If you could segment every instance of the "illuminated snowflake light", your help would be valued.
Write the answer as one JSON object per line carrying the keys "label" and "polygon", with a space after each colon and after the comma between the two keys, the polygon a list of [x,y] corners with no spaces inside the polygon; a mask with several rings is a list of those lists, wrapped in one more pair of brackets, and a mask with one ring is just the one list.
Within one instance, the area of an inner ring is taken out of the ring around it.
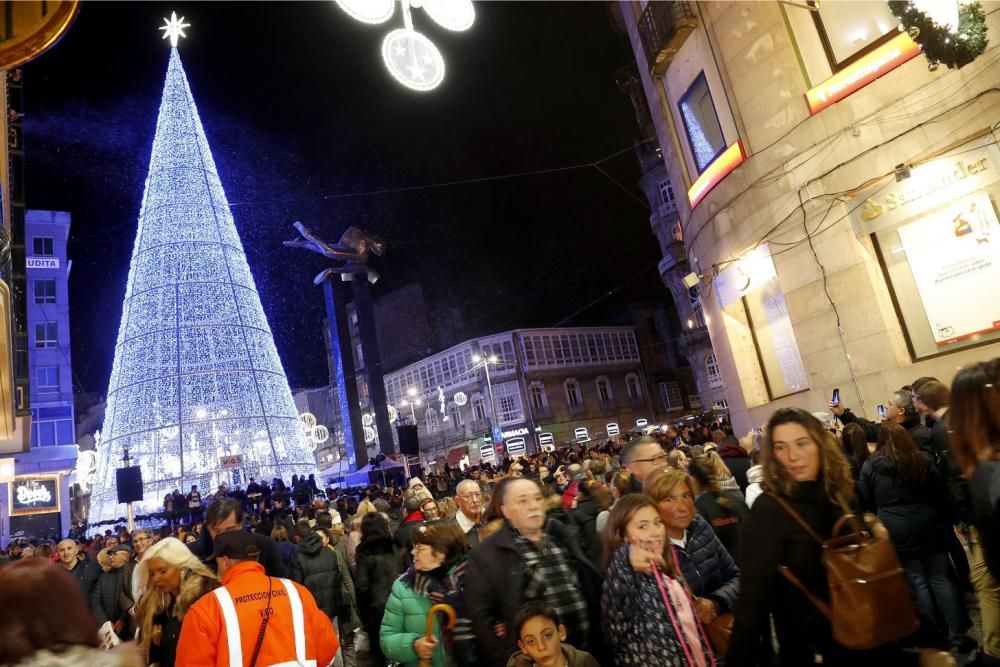
{"label": "illuminated snowflake light", "polygon": [[137,515],[160,510],[163,496],[177,487],[186,491],[195,483],[205,492],[234,481],[232,472],[220,470],[220,457],[235,451],[244,455],[243,475],[265,479],[317,472],[229,206],[176,48],[171,51],[126,288],[109,389],[90,510],[91,523],[124,516],[125,506],[117,504],[115,474],[126,447],[133,462],[142,468],[145,496],[135,509]]}
{"label": "illuminated snowflake light", "polygon": [[165,24],[158,29],[164,31],[163,39],[170,39],[171,47],[176,48],[178,44],[179,37],[186,37],[184,29],[190,27],[190,24],[184,23],[185,17],[178,19],[175,12],[171,12],[171,19],[163,19]]}

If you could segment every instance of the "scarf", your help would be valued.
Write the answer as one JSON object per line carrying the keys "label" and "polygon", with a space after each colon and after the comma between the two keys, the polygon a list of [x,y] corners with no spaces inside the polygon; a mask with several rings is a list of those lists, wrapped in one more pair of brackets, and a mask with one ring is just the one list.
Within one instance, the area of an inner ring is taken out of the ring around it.
{"label": "scarf", "polygon": [[450,654],[452,661],[457,664],[467,664],[473,661],[473,643],[474,637],[471,621],[467,614],[463,600],[464,575],[468,561],[468,555],[462,555],[458,559],[445,563],[431,571],[422,572],[416,570],[412,563],[402,579],[415,593],[429,599],[433,605],[440,604],[448,604],[456,611],[456,622],[452,630],[446,630],[443,624],[440,626],[446,652]]}

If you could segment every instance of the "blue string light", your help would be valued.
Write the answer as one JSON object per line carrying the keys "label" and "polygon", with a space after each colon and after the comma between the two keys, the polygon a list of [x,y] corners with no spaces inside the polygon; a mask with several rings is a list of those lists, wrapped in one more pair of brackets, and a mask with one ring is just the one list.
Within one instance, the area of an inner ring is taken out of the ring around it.
{"label": "blue string light", "polygon": [[243,455],[243,474],[261,479],[317,472],[227,200],[177,50],[172,47],[134,245],[111,378],[89,518],[93,523],[121,516],[124,509],[117,503],[115,475],[126,447],[132,460],[143,469],[144,499],[135,509],[137,514],[159,511],[164,495],[176,488],[186,492],[196,483],[203,494],[213,492],[221,482],[234,483],[233,472],[220,470],[220,456]]}

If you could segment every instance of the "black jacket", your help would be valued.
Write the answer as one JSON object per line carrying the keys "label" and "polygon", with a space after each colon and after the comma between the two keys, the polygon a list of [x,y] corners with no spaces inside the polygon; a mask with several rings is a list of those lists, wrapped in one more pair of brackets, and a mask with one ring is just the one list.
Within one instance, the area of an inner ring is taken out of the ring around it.
{"label": "black jacket", "polygon": [[741,445],[727,445],[718,449],[718,454],[732,474],[739,486],[741,492],[745,495],[748,484],[747,476],[747,472],[751,465],[748,453]]}
{"label": "black jacket", "polygon": [[[524,574],[524,560],[514,541],[514,533],[508,523],[497,532],[479,544],[471,554],[465,577],[466,606],[472,621],[481,665],[492,667],[504,667],[510,655],[517,650],[517,638],[514,631],[516,618],[523,602]],[[545,528],[548,538],[556,541],[565,551],[580,584],[580,591],[587,604],[590,621],[590,636],[581,641],[577,638],[571,638],[570,643],[578,648],[592,653],[600,664],[609,664],[601,631],[601,577],[597,569],[586,557],[570,529],[559,521],[547,520]],[[503,637],[497,637],[494,625],[504,623],[507,631]]]}
{"label": "black jacket", "polygon": [[[92,560],[81,554],[73,568],[74,569],[67,571],[79,584],[86,600],[91,600],[92,593],[97,581],[102,573],[102,569],[97,562]],[[60,562],[59,567],[63,568]]]}
{"label": "black jacket", "polygon": [[[696,509],[700,515],[710,526],[715,535],[735,562],[739,561],[740,535],[749,510],[742,495],[732,491],[723,491],[718,494],[711,492],[704,493],[697,498],[695,502]],[[720,502],[719,496],[723,496],[728,502],[728,507],[724,507]]]}
{"label": "black jacket", "polygon": [[394,582],[402,572],[404,559],[401,546],[391,538],[382,538],[366,542],[362,540],[356,551],[356,563],[354,580],[357,602],[362,624],[368,628],[380,626],[386,605]]}
{"label": "black jacket", "polygon": [[91,610],[100,625],[108,621],[114,623],[125,614],[127,614],[127,609],[123,609],[121,602],[124,591],[124,585],[125,577],[124,568],[117,568],[106,572],[102,572],[95,585],[91,595]]}
{"label": "black jacket", "polygon": [[984,551],[987,567],[995,578],[1000,578],[1000,461],[986,461],[979,464],[973,472],[970,483],[972,516]]}
{"label": "black jacket", "polygon": [[[931,430],[922,424],[918,416],[912,415],[901,423],[920,450],[931,453]],[[877,442],[880,424],[868,421],[855,415],[848,408],[839,418],[845,425],[852,422],[860,425],[864,430],[868,442]]]}
{"label": "black jacket", "polygon": [[604,562],[602,545],[596,530],[596,518],[600,511],[591,498],[581,498],[578,503],[576,508],[570,512],[571,517],[575,523],[579,534],[580,545],[590,562],[595,565],[599,565]]}
{"label": "black jacket", "polygon": [[898,477],[895,464],[883,456],[874,456],[864,463],[858,483],[858,493],[863,507],[866,511],[875,512],[886,528],[898,554],[902,558],[947,551],[951,540],[950,506],[947,486],[928,455],[924,455],[927,468],[926,478],[917,482],[906,482]]}
{"label": "black jacket", "polygon": [[292,580],[305,586],[312,594],[319,608],[333,620],[350,609],[344,602],[343,591],[343,574],[340,570],[336,555],[331,549],[325,548],[319,535],[313,533],[298,544],[296,553],[289,566],[289,576]]}
{"label": "black jacket", "polygon": [[[286,569],[275,541],[268,536],[252,533],[261,552],[259,562],[264,566],[266,574],[271,577],[286,577]],[[214,559],[208,560],[214,552],[214,542],[207,529],[203,529],[198,540],[188,545],[191,552],[206,564],[213,572],[217,571],[217,564]]]}
{"label": "black jacket", "polygon": [[673,548],[680,564],[682,573],[692,592],[697,597],[704,597],[717,603],[720,612],[732,611],[735,604],[740,586],[740,571],[732,557],[716,536],[706,520],[697,515],[687,530],[687,540],[684,549],[675,545]]}
{"label": "black jacket", "polygon": [[969,480],[963,476],[954,456],[951,445],[949,416],[947,411],[942,418],[935,421],[931,427],[930,449],[934,458],[936,466],[941,475],[946,482],[951,504],[952,513],[951,518],[952,522],[970,523],[973,519],[971,505]]}

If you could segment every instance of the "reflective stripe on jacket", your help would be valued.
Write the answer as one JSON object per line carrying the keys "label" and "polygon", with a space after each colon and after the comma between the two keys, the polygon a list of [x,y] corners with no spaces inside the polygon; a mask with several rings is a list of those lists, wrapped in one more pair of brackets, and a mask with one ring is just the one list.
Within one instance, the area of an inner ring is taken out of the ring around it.
{"label": "reflective stripe on jacket", "polygon": [[211,595],[205,595],[192,606],[185,617],[178,643],[176,664],[180,667],[247,667],[252,657],[270,592],[271,614],[256,663],[257,667],[273,667],[299,665],[306,667],[325,667],[332,662],[340,645],[329,617],[319,610],[314,599],[306,588],[288,580],[266,577],[262,564],[252,561],[243,561],[231,567],[222,578],[222,586]]}

